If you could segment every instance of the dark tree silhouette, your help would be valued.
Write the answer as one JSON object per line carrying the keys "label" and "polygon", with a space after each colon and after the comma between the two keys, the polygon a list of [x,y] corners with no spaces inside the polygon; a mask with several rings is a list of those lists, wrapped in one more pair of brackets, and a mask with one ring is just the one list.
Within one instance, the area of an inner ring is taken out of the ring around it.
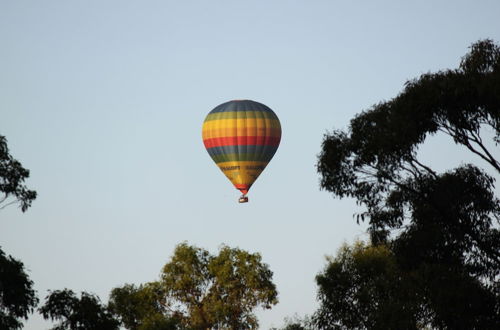
{"label": "dark tree silhouette", "polygon": [[[33,283],[29,278],[25,271],[23,263],[15,259],[11,255],[7,257],[0,247],[0,329],[17,329],[22,328],[22,324],[21,319],[26,319],[36,306],[39,301],[33,288]],[[6,137],[0,135],[0,210],[13,203],[18,202],[21,204],[21,211],[26,211],[36,197],[36,192],[28,190],[23,184],[24,180],[29,177],[29,171],[21,166],[22,165],[9,154]],[[13,198],[12,202],[9,198]]]}
{"label": "dark tree silhouette", "polygon": [[49,319],[60,322],[56,326],[51,329],[56,330],[119,330],[119,321],[115,319],[106,306],[102,305],[98,297],[92,294],[82,292],[79,299],[72,290],[65,289],[51,292],[46,298],[45,304],[39,310],[45,319]]}
{"label": "dark tree silhouette", "polygon": [[15,259],[11,256],[7,257],[0,247],[0,329],[18,329],[22,328],[22,324],[21,319],[27,319],[28,314],[32,313],[38,302],[38,298],[36,297],[36,293],[33,288],[33,283],[29,278],[24,269],[24,264],[20,261]]}
{"label": "dark tree silhouette", "polygon": [[[386,245],[368,246],[361,242],[357,242],[352,246],[344,245],[335,257],[329,259],[326,267],[316,278],[319,289],[318,296],[320,307],[313,317],[313,323],[319,329],[417,329],[428,324],[427,316],[418,299],[410,288],[413,280],[404,274],[398,266],[394,255]],[[406,280],[401,280],[403,276]]]}
{"label": "dark tree silhouette", "polygon": [[29,178],[29,171],[22,166],[20,162],[15,159],[9,154],[9,150],[7,145],[7,141],[5,137],[0,135],[0,210],[11,204],[15,203],[19,203],[22,211],[25,212],[30,207],[32,202],[36,197],[37,193],[32,190],[28,190],[24,183],[25,179]]}
{"label": "dark tree silhouette", "polygon": [[[488,39],[473,44],[470,51],[463,59],[458,69],[426,74],[407,83],[402,93],[390,101],[380,103],[352,119],[348,132],[335,131],[325,136],[317,166],[321,179],[321,187],[340,197],[354,197],[367,211],[358,215],[358,220],[368,220],[373,245],[386,244],[391,248],[400,269],[418,280],[413,288],[427,314],[432,316],[431,323],[434,327],[455,329],[461,328],[476,329],[495,328],[500,322],[499,276],[500,272],[500,202],[494,194],[494,178],[475,166],[467,164],[443,173],[438,173],[417,158],[418,147],[432,134],[443,132],[486,162],[494,172],[500,174],[500,163],[494,156],[491,145],[497,146],[500,141],[500,48]],[[492,142],[486,143],[483,130],[493,130]]]}

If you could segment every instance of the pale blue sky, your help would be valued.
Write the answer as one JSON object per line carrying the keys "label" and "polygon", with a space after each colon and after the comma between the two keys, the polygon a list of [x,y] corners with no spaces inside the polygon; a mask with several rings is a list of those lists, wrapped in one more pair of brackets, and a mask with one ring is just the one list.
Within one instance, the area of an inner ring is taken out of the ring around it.
{"label": "pale blue sky", "polygon": [[[106,302],[110,289],[125,283],[140,283],[155,280],[177,243],[185,241],[216,252],[221,243],[260,253],[273,271],[281,302],[270,311],[258,312],[262,329],[282,325],[284,316],[309,314],[317,307],[314,277],[323,267],[326,254],[334,254],[343,242],[366,237],[363,226],[356,225],[352,214],[357,211],[353,201],[333,199],[329,193],[320,191],[315,166],[324,132],[336,128],[346,128],[351,117],[373,104],[397,96],[405,81],[429,71],[456,67],[472,42],[485,37],[500,42],[500,1],[420,1],[405,5],[403,1],[88,1],[0,1],[0,134],[7,136],[11,153],[32,171],[28,184],[40,195],[25,215],[13,206],[0,211],[0,247],[23,261],[42,299],[49,289],[67,288],[96,293]],[[283,132],[280,150],[250,191],[248,204],[237,204],[239,194],[211,161],[201,142],[201,125],[207,113],[222,102],[244,98],[268,104],[280,118]],[[438,136],[422,155],[432,165],[442,169],[460,163],[466,155]],[[50,327],[35,314],[24,329],[35,330]]]}

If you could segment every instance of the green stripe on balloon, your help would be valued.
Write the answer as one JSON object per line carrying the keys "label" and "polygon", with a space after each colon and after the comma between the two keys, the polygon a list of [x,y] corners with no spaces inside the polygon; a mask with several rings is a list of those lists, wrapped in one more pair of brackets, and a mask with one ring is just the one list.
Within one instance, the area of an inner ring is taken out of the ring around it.
{"label": "green stripe on balloon", "polygon": [[273,156],[273,154],[266,155],[258,154],[222,154],[220,155],[215,155],[211,156],[211,157],[215,163],[219,163],[233,161],[249,161],[268,162]]}

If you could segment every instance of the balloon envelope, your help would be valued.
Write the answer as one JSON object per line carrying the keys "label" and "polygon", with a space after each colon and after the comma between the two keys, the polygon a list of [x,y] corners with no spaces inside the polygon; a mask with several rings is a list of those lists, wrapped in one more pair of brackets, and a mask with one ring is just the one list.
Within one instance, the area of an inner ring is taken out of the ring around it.
{"label": "balloon envelope", "polygon": [[221,170],[237,189],[246,194],[252,185],[262,172],[277,151],[281,138],[281,126],[278,118],[272,110],[263,104],[249,100],[234,100],[222,104],[213,109],[207,116],[203,124],[202,135],[204,144],[210,156]]}

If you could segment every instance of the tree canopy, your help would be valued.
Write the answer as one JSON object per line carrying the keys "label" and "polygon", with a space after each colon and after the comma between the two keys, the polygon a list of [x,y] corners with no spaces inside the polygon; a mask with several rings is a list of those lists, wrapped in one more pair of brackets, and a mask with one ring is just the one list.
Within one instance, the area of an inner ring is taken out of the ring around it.
{"label": "tree canopy", "polygon": [[207,250],[183,243],[177,246],[171,259],[163,268],[159,280],[138,286],[128,284],[112,290],[109,306],[119,316],[123,326],[129,329],[149,329],[148,321],[155,320],[168,323],[171,328],[202,329],[256,329],[259,323],[253,312],[256,307],[270,308],[277,303],[277,291],[272,279],[272,273],[267,265],[262,262],[260,254],[226,246],[222,246],[217,255],[212,255]]}
{"label": "tree canopy", "polygon": [[410,286],[412,280],[408,277],[401,281],[404,275],[398,266],[394,255],[386,245],[368,246],[361,242],[357,242],[352,246],[344,245],[335,257],[329,259],[326,267],[316,278],[318,286],[318,297],[320,305],[313,318],[314,325],[319,329],[416,329],[420,326],[427,324],[426,315],[419,305],[418,296],[414,296]]}
{"label": "tree canopy", "polygon": [[[500,202],[494,193],[494,177],[475,165],[466,163],[442,173],[438,173],[418,158],[418,149],[428,136],[440,132],[449,135],[455,143],[464,147],[484,161],[494,173],[500,174],[500,164],[490,146],[500,143],[500,48],[490,40],[483,40],[472,45],[469,53],[464,56],[458,69],[429,73],[406,83],[404,90],[394,99],[377,104],[353,118],[347,131],[334,131],[325,136],[317,165],[321,178],[321,187],[339,197],[352,197],[366,207],[366,211],[358,216],[358,220],[368,220],[373,245],[383,244],[390,248],[401,272],[419,280],[412,288],[414,294],[421,297],[420,302],[434,327],[445,328],[490,328],[499,322],[500,300],[498,276],[500,272]],[[492,131],[491,142],[486,142],[487,130]]]}
{"label": "tree canopy", "polygon": [[[405,179],[416,179],[426,175],[436,177],[435,172],[417,159],[418,148],[429,134],[434,134],[440,131],[452,137],[455,142],[467,148],[489,163],[500,174],[499,161],[495,159],[481,136],[482,129],[489,127],[494,131],[493,139],[496,146],[500,141],[500,49],[490,39],[473,44],[470,51],[463,59],[459,69],[426,74],[407,83],[402,93],[392,100],[380,103],[352,119],[348,132],[337,130],[325,136],[317,165],[318,170],[321,175],[321,187],[341,197],[348,196],[356,199],[367,206],[370,215],[379,210],[387,195],[392,189],[405,183]],[[372,216],[372,224],[377,227],[377,219]],[[391,224],[389,220],[383,223]]]}

